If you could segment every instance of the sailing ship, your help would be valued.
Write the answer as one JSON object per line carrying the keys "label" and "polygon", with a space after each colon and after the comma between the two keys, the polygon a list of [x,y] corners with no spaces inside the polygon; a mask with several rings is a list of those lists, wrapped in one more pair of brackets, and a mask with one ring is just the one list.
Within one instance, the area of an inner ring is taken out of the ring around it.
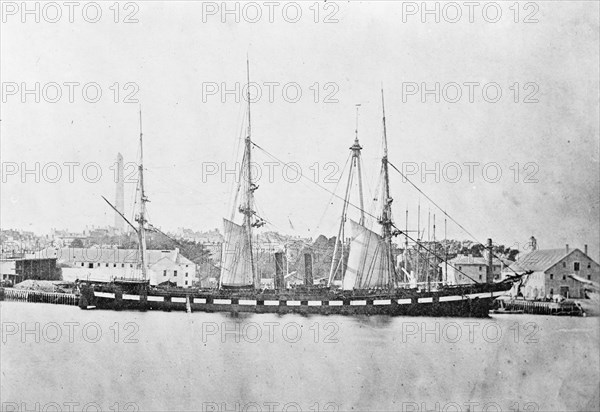
{"label": "sailing ship", "polygon": [[[378,211],[372,216],[365,211],[362,197],[361,152],[357,131],[352,149],[352,162],[329,277],[325,285],[314,285],[312,279],[301,286],[287,287],[284,277],[281,252],[275,256],[276,263],[274,288],[262,288],[253,246],[253,231],[265,225],[266,221],[256,211],[254,196],[259,187],[254,180],[251,165],[252,149],[258,147],[252,140],[250,91],[248,86],[247,127],[241,171],[232,214],[224,220],[224,240],[221,256],[221,268],[218,289],[184,288],[160,289],[150,286],[147,279],[145,256],[145,231],[149,228],[145,218],[145,196],[143,186],[143,163],[139,164],[140,210],[137,220],[138,226],[130,225],[138,234],[142,278],[138,280],[116,280],[108,284],[84,284],[81,288],[80,308],[159,310],[181,310],[207,312],[291,313],[333,315],[363,315],[487,317],[493,301],[511,288],[513,281],[476,283],[464,285],[437,285],[425,288],[415,287],[414,282],[401,282],[411,274],[403,266],[398,274],[393,251],[393,238],[400,235],[410,238],[407,230],[401,231],[394,223],[392,215],[385,107],[382,89],[383,154],[381,158],[380,193],[377,199]],[[358,175],[360,195],[360,220],[348,219],[349,193],[354,174]],[[350,225],[350,242],[345,242],[345,228],[348,221]],[[368,217],[380,227],[376,232],[367,224]],[[336,282],[336,278],[341,278],[341,287]],[[140,146],[142,138],[140,121]],[[247,73],[249,86],[249,63]],[[242,221],[236,223],[236,217]]]}

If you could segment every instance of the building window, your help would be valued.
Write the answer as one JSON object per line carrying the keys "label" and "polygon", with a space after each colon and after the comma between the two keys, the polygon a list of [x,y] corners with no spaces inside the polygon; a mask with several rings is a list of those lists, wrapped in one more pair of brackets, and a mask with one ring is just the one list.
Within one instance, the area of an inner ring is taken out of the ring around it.
{"label": "building window", "polygon": [[81,266],[83,267],[84,266],[84,262],[81,262]]}
{"label": "building window", "polygon": [[186,267],[189,267],[188,263],[187,265],[186,263]]}
{"label": "building window", "polygon": [[114,262],[113,267],[116,268],[117,266],[116,262],[115,264]]}
{"label": "building window", "polygon": [[566,262],[563,261],[562,264],[563,268],[566,268]]}
{"label": "building window", "polygon": [[591,267],[591,263],[588,263],[587,268],[590,269]]}
{"label": "building window", "polygon": [[562,280],[566,280],[566,275],[563,275],[562,278]]}
{"label": "building window", "polygon": [[122,263],[121,266],[123,268],[126,266]]}
{"label": "building window", "polygon": [[458,266],[458,270],[462,270],[462,266]]}
{"label": "building window", "polygon": [[574,267],[574,271],[579,271],[580,269],[580,262],[575,262],[573,263]]}
{"label": "building window", "polygon": [[97,264],[97,267],[100,267],[101,263],[99,261]]}
{"label": "building window", "polygon": [[591,280],[591,275],[588,275],[587,278],[589,280]]}
{"label": "building window", "polygon": [[480,265],[479,267],[479,271],[482,271],[482,267]]}
{"label": "building window", "polygon": [[479,280],[482,280],[482,275],[479,275]]}
{"label": "building window", "polygon": [[93,263],[89,263],[88,266],[88,268],[93,268]]}
{"label": "building window", "polygon": [[188,272],[186,272],[185,275],[185,277],[188,277]]}
{"label": "building window", "polygon": [[185,281],[185,285],[188,285],[188,281]]}
{"label": "building window", "polygon": [[108,267],[110,265],[107,263],[106,262],[105,267]]}
{"label": "building window", "polygon": [[177,270],[174,270],[174,277],[177,277]]}
{"label": "building window", "polygon": [[553,280],[553,274],[548,275],[550,276],[550,280]]}
{"label": "building window", "polygon": [[167,275],[167,270],[163,270],[163,276],[166,277]]}
{"label": "building window", "polygon": [[551,288],[550,291],[550,296],[553,296],[554,294],[553,288]]}

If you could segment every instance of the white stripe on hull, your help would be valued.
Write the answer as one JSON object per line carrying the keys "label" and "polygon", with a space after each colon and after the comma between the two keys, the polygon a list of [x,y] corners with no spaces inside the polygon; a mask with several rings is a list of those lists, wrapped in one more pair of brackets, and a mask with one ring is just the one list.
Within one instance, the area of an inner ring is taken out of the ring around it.
{"label": "white stripe on hull", "polygon": [[160,296],[149,296],[147,297],[148,301],[159,302],[164,302],[164,297]]}
{"label": "white stripe on hull", "polygon": [[328,305],[331,306],[341,306],[343,305],[343,301],[335,300],[333,301],[329,301]]}
{"label": "white stripe on hull", "polygon": [[186,298],[184,297],[172,297],[171,300],[171,302],[176,303],[186,303]]}
{"label": "white stripe on hull", "polygon": [[257,302],[256,300],[250,300],[240,299],[238,303],[240,304],[238,305],[254,306],[258,303]]}
{"label": "white stripe on hull", "polygon": [[475,298],[492,297],[492,293],[490,292],[483,292],[481,293],[476,293],[468,294],[467,297],[473,299]]}
{"label": "white stripe on hull", "polygon": [[230,305],[231,303],[231,299],[214,299],[213,302],[214,304],[223,305]]}
{"label": "white stripe on hull", "polygon": [[433,298],[431,297],[427,297],[423,298],[418,298],[418,303],[433,303]]}
{"label": "white stripe on hull", "polygon": [[375,300],[373,301],[373,305],[391,305],[391,300],[387,299],[385,300]]}
{"label": "white stripe on hull", "polygon": [[408,298],[404,298],[406,299],[398,299],[398,304],[404,305],[405,304],[410,304],[412,303],[412,299]]}
{"label": "white stripe on hull", "polygon": [[459,301],[465,299],[463,296],[441,296],[439,299],[440,302],[455,301]]}
{"label": "white stripe on hull", "polygon": [[350,300],[350,305],[353,306],[365,306],[366,304],[366,300],[352,300],[351,302]]}
{"label": "white stripe on hull", "polygon": [[206,299],[204,298],[194,298],[193,301],[194,304],[206,304]]}
{"label": "white stripe on hull", "polygon": [[320,301],[308,301],[308,306],[322,306],[322,302]]}
{"label": "white stripe on hull", "polygon": [[286,304],[288,306],[301,306],[301,302],[296,300],[289,300],[291,301],[287,301]]}
{"label": "white stripe on hull", "polygon": [[265,300],[264,302],[264,306],[279,306],[280,302],[277,300]]}
{"label": "white stripe on hull", "polygon": [[122,300],[131,300],[138,301],[140,300],[140,296],[139,295],[135,295],[123,294],[122,298],[124,299]]}
{"label": "white stripe on hull", "polygon": [[109,298],[113,299],[115,298],[115,294],[113,293],[102,292],[98,292],[94,291],[94,295],[97,297]]}

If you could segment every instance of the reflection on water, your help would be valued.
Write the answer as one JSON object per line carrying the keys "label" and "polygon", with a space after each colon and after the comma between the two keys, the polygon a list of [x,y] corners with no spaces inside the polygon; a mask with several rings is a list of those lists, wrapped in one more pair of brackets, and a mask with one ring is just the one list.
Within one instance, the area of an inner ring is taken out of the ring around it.
{"label": "reflection on water", "polygon": [[83,311],[73,307],[12,302],[2,302],[1,393],[4,411],[16,405],[34,410],[38,402],[40,410],[53,403],[65,410],[139,410],[176,411],[271,410],[400,410],[413,411],[436,410],[594,410],[598,408],[600,347],[598,318],[570,318],[518,315],[504,315],[486,319],[466,319],[313,316],[241,315],[194,313]]}

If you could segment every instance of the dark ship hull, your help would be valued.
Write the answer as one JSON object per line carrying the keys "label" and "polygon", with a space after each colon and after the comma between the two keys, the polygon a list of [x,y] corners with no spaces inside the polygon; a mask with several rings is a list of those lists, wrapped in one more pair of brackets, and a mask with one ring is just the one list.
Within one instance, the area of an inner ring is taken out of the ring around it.
{"label": "dark ship hull", "polygon": [[145,285],[134,286],[110,285],[103,286],[91,285],[82,285],[79,306],[83,309],[134,310],[151,310],[201,312],[260,313],[319,315],[362,315],[464,317],[487,317],[494,300],[510,289],[512,282],[478,284],[446,287],[436,291],[418,291],[414,289],[399,289],[393,292],[371,291],[357,291],[349,292],[317,288],[302,287],[280,291],[266,290],[258,292],[251,290],[192,290],[188,289],[166,290],[155,289]]}

